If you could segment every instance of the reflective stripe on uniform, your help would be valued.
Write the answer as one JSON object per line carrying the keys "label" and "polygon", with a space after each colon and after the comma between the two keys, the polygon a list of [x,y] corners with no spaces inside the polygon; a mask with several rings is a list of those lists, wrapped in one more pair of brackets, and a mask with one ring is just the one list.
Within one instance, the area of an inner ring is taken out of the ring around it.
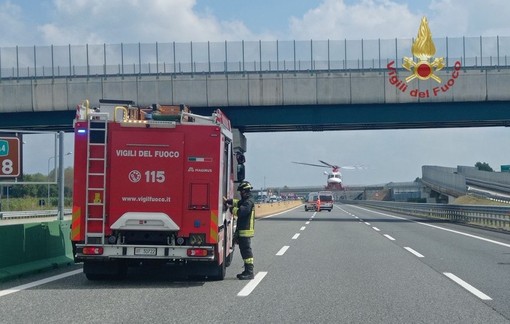
{"label": "reflective stripe on uniform", "polygon": [[254,225],[255,215],[255,211],[253,208],[250,217],[249,229],[239,229],[239,236],[242,237],[253,237],[254,235]]}

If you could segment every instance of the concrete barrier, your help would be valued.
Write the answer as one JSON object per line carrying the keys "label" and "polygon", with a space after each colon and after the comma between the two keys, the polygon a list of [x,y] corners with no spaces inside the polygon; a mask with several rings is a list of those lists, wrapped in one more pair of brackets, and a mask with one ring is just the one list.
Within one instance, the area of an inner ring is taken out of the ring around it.
{"label": "concrete barrier", "polygon": [[255,204],[255,209],[256,207],[255,214],[256,218],[262,217],[294,208],[303,204],[301,200],[292,200],[290,201],[282,201],[271,203],[265,203]]}
{"label": "concrete barrier", "polygon": [[70,221],[56,221],[47,222],[19,224],[0,226],[0,281],[8,280],[22,275],[36,272],[47,269],[56,268],[61,266],[73,264],[72,247],[69,237],[70,229]]}

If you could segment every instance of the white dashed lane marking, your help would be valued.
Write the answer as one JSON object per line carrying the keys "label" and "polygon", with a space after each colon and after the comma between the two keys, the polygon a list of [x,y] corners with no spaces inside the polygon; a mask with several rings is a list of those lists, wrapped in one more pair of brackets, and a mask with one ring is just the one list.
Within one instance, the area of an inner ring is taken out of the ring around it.
{"label": "white dashed lane marking", "polygon": [[237,296],[244,297],[249,295],[257,286],[267,274],[267,272],[259,272],[255,275],[254,279],[250,280],[246,286],[237,294]]}
{"label": "white dashed lane marking", "polygon": [[276,256],[281,256],[288,250],[290,246],[284,246],[277,252]]}
{"label": "white dashed lane marking", "polygon": [[410,252],[416,256],[420,258],[423,258],[424,256],[418,252],[409,247],[405,247],[403,248]]}

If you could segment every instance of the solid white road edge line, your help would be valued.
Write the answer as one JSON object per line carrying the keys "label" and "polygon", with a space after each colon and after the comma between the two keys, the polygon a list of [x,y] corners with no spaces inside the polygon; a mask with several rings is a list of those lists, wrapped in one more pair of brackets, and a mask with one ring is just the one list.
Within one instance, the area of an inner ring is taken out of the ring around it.
{"label": "solid white road edge line", "polygon": [[281,256],[287,251],[290,246],[284,246],[277,252],[276,256]]}
{"label": "solid white road edge line", "polygon": [[417,221],[409,219],[402,217],[395,216],[372,210],[367,209],[357,206],[353,206],[355,207],[378,214],[397,219],[405,220],[434,228],[461,235],[473,238],[491,243],[507,247],[510,247],[510,244],[508,244],[501,242],[470,234],[438,226]]}
{"label": "solid white road edge line", "polygon": [[267,274],[267,272],[259,272],[255,275],[254,279],[250,280],[248,283],[237,295],[243,297],[248,296],[256,287],[262,280]]}
{"label": "solid white road edge line", "polygon": [[455,282],[473,294],[483,300],[492,300],[492,298],[482,292],[469,284],[458,277],[451,273],[444,272],[443,274],[448,277]]}
{"label": "solid white road edge line", "polygon": [[418,252],[413,249],[409,247],[405,247],[403,248],[410,252],[416,256],[420,258],[423,258],[424,256]]}
{"label": "solid white road edge line", "polygon": [[24,290],[28,289],[48,283],[54,281],[67,277],[78,274],[83,272],[82,268],[77,270],[71,271],[47,278],[36,281],[22,285],[7,289],[0,291],[0,297],[4,296]]}

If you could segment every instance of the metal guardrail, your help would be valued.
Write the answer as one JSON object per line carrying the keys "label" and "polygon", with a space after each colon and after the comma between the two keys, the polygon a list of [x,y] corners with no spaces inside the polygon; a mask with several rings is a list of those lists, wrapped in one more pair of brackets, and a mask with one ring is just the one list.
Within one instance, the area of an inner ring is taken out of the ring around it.
{"label": "metal guardrail", "polygon": [[407,203],[384,201],[370,201],[346,201],[343,203],[361,205],[381,210],[384,210],[409,215],[428,218],[447,220],[455,223],[470,224],[490,228],[510,231],[510,206],[455,205],[449,204],[413,203]]}
{"label": "metal guardrail", "polygon": [[423,179],[421,179],[421,181],[425,186],[443,194],[455,197],[459,197],[465,195],[467,192],[467,185],[465,190],[460,190],[462,189],[447,186],[444,184],[437,183],[429,180]]}
{"label": "metal guardrail", "polygon": [[503,199],[506,200],[510,200],[510,188],[510,184],[491,182],[473,178],[466,178],[466,184],[469,186],[470,185],[484,189],[494,191],[496,192],[492,195],[497,197],[498,198],[507,197],[508,199]]}
{"label": "metal guardrail", "polygon": [[[3,219],[8,220],[6,219],[14,220],[12,219],[34,218],[57,217],[58,215],[58,210],[37,210],[35,211],[16,211],[0,212],[0,220]],[[64,215],[68,215],[72,214],[72,209],[64,209]]]}

